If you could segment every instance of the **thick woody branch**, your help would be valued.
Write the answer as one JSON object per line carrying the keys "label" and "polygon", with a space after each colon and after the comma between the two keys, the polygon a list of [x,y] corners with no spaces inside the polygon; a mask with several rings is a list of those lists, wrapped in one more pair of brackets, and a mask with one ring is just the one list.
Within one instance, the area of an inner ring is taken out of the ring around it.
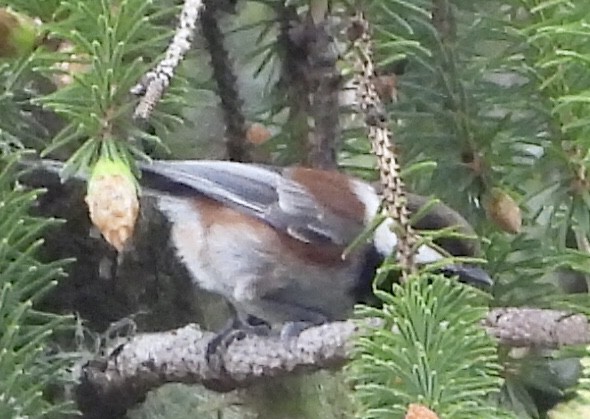
{"label": "thick woody branch", "polygon": [[201,21],[201,29],[211,60],[211,65],[221,103],[226,129],[226,140],[227,156],[231,161],[250,162],[251,158],[248,144],[246,140],[246,123],[243,111],[243,103],[240,97],[237,80],[229,53],[224,44],[224,35],[219,24],[218,0],[204,0],[206,7],[202,14]]}
{"label": "thick woody branch", "polygon": [[340,73],[336,66],[338,56],[334,47],[334,41],[330,33],[329,20],[325,18],[326,9],[317,13],[316,19],[311,18],[312,12],[302,25],[304,30],[308,37],[305,48],[307,57],[306,62],[307,71],[306,72],[309,97],[313,119],[313,132],[309,139],[310,143],[308,159],[307,163],[312,167],[333,170],[337,169],[337,155],[340,147],[341,135],[339,120],[339,113],[340,109],[339,96],[341,81]]}
{"label": "thick woody branch", "polygon": [[527,308],[499,308],[490,311],[483,323],[484,326],[490,335],[496,338],[504,345],[514,347],[525,347],[558,348],[563,346],[590,343],[590,330],[587,317],[581,314],[575,314],[564,311]]}
{"label": "thick woody branch", "polygon": [[130,407],[143,400],[148,391],[167,383],[202,384],[211,389],[222,392],[244,387],[269,378],[342,366],[349,356],[352,335],[359,328],[351,321],[328,324],[305,330],[298,337],[286,342],[277,337],[246,336],[243,340],[235,340],[223,351],[208,359],[206,353],[208,345],[215,334],[203,331],[196,325],[189,325],[173,331],[139,335],[115,349],[107,360],[88,363],[82,370],[81,382],[77,390],[78,405],[88,418],[119,417]]}
{"label": "thick woody branch", "polygon": [[[214,334],[202,331],[197,325],[190,325],[173,331],[138,335],[114,350],[108,359],[87,364],[82,371],[81,383],[77,391],[79,407],[86,413],[86,417],[116,417],[144,398],[148,391],[167,383],[175,382],[191,384],[202,384],[215,391],[228,391],[249,386],[261,381],[286,375],[340,367],[349,359],[353,345],[353,336],[360,331],[357,323],[351,321],[332,323],[308,329],[286,342],[277,337],[259,336],[249,336],[232,342],[225,351],[207,359],[206,349]],[[546,348],[558,348],[565,345],[590,343],[590,329],[587,318],[583,315],[553,310],[522,308],[502,308],[492,310],[482,322],[488,333],[498,339],[499,343],[508,346],[530,346]],[[367,324],[381,324],[378,320]]]}
{"label": "thick woody branch", "polygon": [[295,6],[279,3],[275,6],[280,26],[280,31],[277,40],[283,68],[279,88],[286,98],[282,103],[289,106],[289,132],[294,141],[301,141],[300,145],[301,155],[298,159],[307,166],[331,170],[337,169],[337,155],[340,147],[339,94],[341,77],[336,65],[338,57],[331,32],[331,21],[326,17],[327,3],[323,3],[304,16],[300,14]]}

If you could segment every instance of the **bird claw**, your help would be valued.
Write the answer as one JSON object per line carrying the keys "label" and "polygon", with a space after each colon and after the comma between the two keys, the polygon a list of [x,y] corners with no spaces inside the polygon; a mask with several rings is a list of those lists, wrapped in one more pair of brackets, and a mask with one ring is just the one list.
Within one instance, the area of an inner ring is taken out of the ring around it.
{"label": "bird claw", "polygon": [[207,346],[205,355],[207,363],[211,363],[213,359],[218,357],[227,350],[227,349],[233,342],[243,340],[247,335],[264,336],[268,335],[270,328],[268,324],[258,319],[248,319],[245,322],[234,316],[216,335],[216,336],[211,339]]}
{"label": "bird claw", "polygon": [[293,322],[288,322],[284,324],[281,330],[280,334],[280,338],[283,342],[299,336],[303,331],[309,328],[314,326],[314,323],[303,321],[297,321]]}
{"label": "bird claw", "polygon": [[288,322],[284,324],[281,330],[280,335],[280,340],[283,344],[284,348],[290,352],[294,352],[296,350],[297,338],[304,330],[317,325],[311,322],[301,321],[296,321],[294,322]]}
{"label": "bird claw", "polygon": [[238,341],[243,339],[246,337],[246,333],[242,330],[238,329],[224,331],[223,330],[219,333],[208,343],[206,351],[206,359],[209,364],[211,362],[212,358],[227,350],[227,349],[234,341]]}

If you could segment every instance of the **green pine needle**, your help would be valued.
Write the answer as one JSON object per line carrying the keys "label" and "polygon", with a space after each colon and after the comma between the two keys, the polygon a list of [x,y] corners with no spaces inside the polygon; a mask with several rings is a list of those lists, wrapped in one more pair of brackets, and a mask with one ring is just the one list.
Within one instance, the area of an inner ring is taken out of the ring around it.
{"label": "green pine needle", "polygon": [[37,250],[42,242],[41,235],[46,228],[56,224],[55,220],[32,217],[27,215],[41,191],[27,191],[13,185],[16,174],[15,165],[18,155],[0,161],[0,237],[0,377],[0,418],[25,417],[43,417],[51,412],[56,415],[72,411],[71,404],[58,402],[54,406],[43,394],[49,384],[63,383],[64,377],[58,378],[60,372],[70,365],[70,357],[53,357],[48,353],[52,337],[56,330],[74,324],[68,317],[56,315],[45,316],[33,308],[33,304],[55,287],[59,278],[63,276],[64,261],[45,264],[36,259]]}
{"label": "green pine needle", "polygon": [[405,285],[395,285],[393,294],[379,293],[384,300],[383,309],[370,309],[370,315],[379,314],[385,326],[358,339],[356,356],[349,368],[359,398],[365,407],[362,417],[371,418],[403,417],[409,403],[420,403],[428,406],[442,417],[467,418],[499,417],[497,409],[486,400],[493,394],[499,392],[502,381],[499,376],[500,368],[497,357],[495,342],[487,335],[479,323],[488,310],[479,292],[440,276],[427,274],[411,279]]}

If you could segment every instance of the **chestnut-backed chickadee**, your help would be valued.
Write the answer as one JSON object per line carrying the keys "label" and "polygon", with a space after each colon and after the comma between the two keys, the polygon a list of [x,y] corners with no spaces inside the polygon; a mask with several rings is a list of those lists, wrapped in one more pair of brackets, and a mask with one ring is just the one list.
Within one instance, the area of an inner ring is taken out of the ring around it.
{"label": "chestnut-backed chickadee", "polygon": [[[234,307],[242,325],[252,316],[270,325],[299,324],[319,324],[349,317],[355,303],[365,300],[372,290],[372,281],[379,266],[395,250],[397,239],[389,219],[376,228],[370,241],[361,243],[343,257],[343,252],[372,223],[380,207],[380,197],[370,184],[337,172],[297,167],[282,168],[225,161],[155,161],[151,163],[140,163],[142,193],[155,196],[159,207],[170,221],[172,245],[197,286],[225,297]],[[465,232],[466,221],[447,206],[439,204],[418,221],[416,228],[437,229],[459,224]],[[491,285],[492,281],[487,273],[476,266],[448,264],[439,271],[474,285]],[[475,256],[475,241],[449,239],[439,244],[455,256]],[[439,261],[444,258],[435,248],[423,245],[417,249],[415,259],[420,265]],[[426,203],[427,199],[409,194],[409,206],[415,211]],[[48,161],[32,163],[55,172],[61,170],[64,164]]]}
{"label": "chestnut-backed chickadee", "polygon": [[[225,297],[232,303],[240,317],[253,316],[270,324],[283,324],[289,322],[316,324],[348,318],[356,301],[361,301],[370,290],[377,269],[386,257],[394,252],[397,242],[390,220],[384,222],[375,230],[372,240],[355,248],[343,258],[343,252],[373,221],[380,207],[380,198],[370,184],[337,172],[297,167],[282,168],[225,161],[156,161],[140,165],[143,186],[158,193],[160,209],[171,219],[171,237],[178,255],[190,272],[196,285]],[[479,267],[463,265],[447,265],[439,271],[445,274],[458,276],[459,280],[476,285],[491,285],[491,278]],[[439,261],[444,257],[432,247],[423,244],[417,249],[415,258],[419,265]]]}

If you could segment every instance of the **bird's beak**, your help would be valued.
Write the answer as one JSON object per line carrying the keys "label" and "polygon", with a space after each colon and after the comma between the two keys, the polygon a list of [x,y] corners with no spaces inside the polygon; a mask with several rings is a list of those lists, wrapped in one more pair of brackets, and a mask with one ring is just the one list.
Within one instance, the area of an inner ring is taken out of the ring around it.
{"label": "bird's beak", "polygon": [[438,271],[446,276],[457,276],[460,282],[479,288],[490,288],[494,283],[489,274],[483,269],[477,266],[461,265],[457,264],[455,265],[448,265]]}

